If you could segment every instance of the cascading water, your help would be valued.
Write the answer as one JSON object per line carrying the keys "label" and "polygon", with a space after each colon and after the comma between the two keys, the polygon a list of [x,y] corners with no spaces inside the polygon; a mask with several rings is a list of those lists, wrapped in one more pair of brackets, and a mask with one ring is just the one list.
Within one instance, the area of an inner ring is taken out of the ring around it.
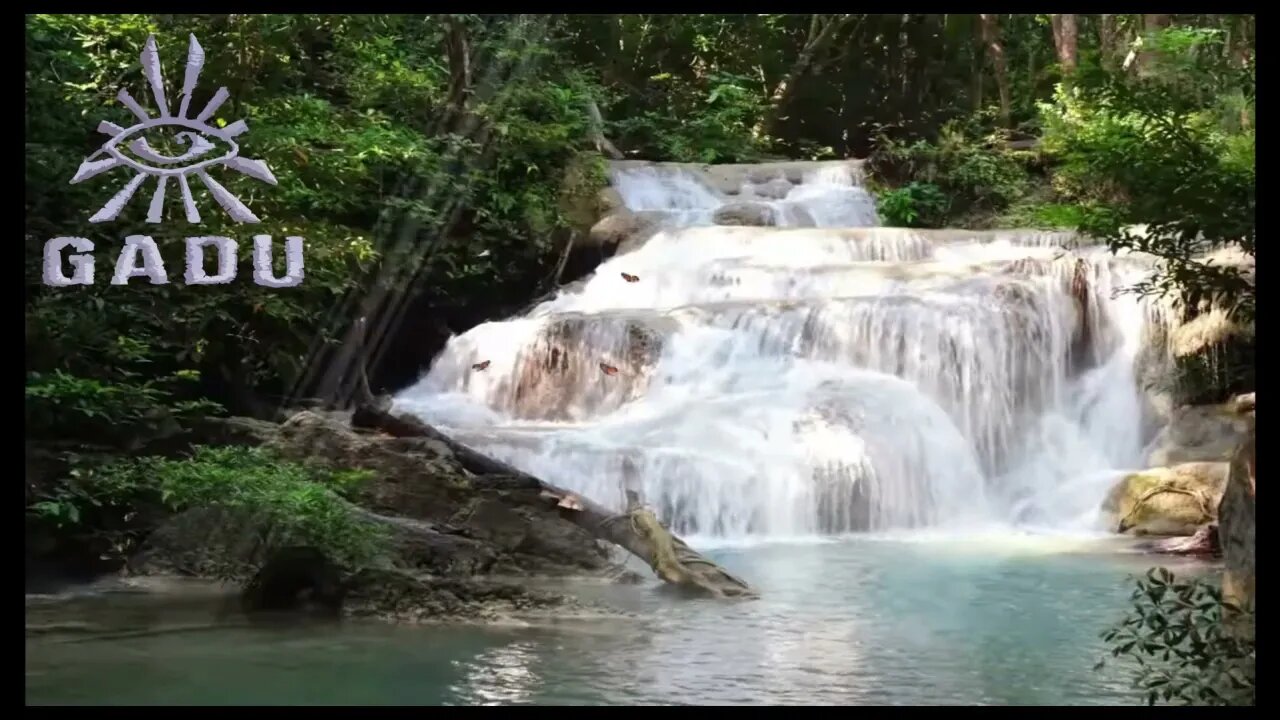
{"label": "cascading water", "polygon": [[[1000,523],[1062,528],[1087,527],[1115,470],[1139,465],[1143,409],[1133,370],[1150,312],[1133,297],[1112,294],[1150,269],[1146,261],[1078,244],[1071,234],[1018,231],[917,231],[881,227],[855,163],[830,163],[778,191],[782,178],[755,178],[730,197],[690,172],[648,167],[615,172],[614,185],[630,209],[667,212],[673,224],[635,251],[607,260],[579,290],[562,293],[523,318],[485,324],[451,340],[426,377],[396,397],[397,409],[411,412],[472,447],[597,500],[621,507],[624,489],[636,489],[679,533],[725,537],[774,536]],[[767,206],[778,227],[712,226],[717,209],[746,201]]]}

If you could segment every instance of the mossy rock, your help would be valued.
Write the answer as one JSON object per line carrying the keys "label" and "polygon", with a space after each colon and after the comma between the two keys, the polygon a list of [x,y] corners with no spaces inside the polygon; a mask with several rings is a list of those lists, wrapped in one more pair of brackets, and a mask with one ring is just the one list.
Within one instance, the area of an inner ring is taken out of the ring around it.
{"label": "mossy rock", "polygon": [[1191,536],[1202,526],[1216,520],[1216,510],[1225,488],[1228,466],[1225,462],[1188,463],[1166,468],[1155,468],[1125,476],[1112,490],[1101,507],[1115,531],[1139,535]]}

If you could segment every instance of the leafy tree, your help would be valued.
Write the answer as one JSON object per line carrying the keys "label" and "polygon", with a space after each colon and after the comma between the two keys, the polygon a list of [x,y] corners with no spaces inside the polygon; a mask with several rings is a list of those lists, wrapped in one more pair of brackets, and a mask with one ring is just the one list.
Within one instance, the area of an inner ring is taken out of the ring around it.
{"label": "leafy tree", "polygon": [[1239,64],[1225,52],[1222,32],[1211,28],[1174,28],[1146,36],[1146,71],[1141,74],[1085,72],[1071,88],[1062,87],[1055,104],[1043,106],[1047,146],[1062,160],[1056,178],[1065,193],[1088,208],[1081,229],[1106,241],[1113,248],[1151,253],[1163,261],[1163,272],[1135,289],[1142,294],[1175,295],[1191,316],[1214,303],[1249,321],[1254,313],[1253,285],[1241,267],[1211,263],[1204,255],[1220,247],[1235,247],[1251,258],[1255,251],[1255,146],[1252,122],[1254,87],[1252,63]]}

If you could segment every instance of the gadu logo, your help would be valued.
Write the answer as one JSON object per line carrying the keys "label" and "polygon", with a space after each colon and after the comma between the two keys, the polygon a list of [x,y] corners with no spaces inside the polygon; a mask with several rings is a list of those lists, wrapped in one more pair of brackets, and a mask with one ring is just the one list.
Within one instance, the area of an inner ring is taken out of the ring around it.
{"label": "gadu logo", "polygon": [[[190,178],[196,177],[222,209],[237,223],[257,224],[261,220],[238,198],[209,174],[212,167],[225,167],[274,186],[278,183],[265,161],[241,157],[237,138],[249,129],[242,119],[218,128],[208,122],[230,96],[225,87],[220,88],[193,119],[187,116],[206,55],[192,34],[176,115],[170,111],[154,35],[148,37],[140,58],[158,113],[154,117],[123,88],[116,97],[139,121],[127,129],[104,119],[96,129],[111,138],[82,163],[70,183],[76,184],[123,166],[135,171],[131,179],[88,220],[93,224],[114,221],[149,177],[157,178],[146,219],[148,223],[161,224],[170,179],[175,179],[188,223],[199,224],[202,219],[192,194]],[[235,279],[237,242],[225,237],[187,237],[185,282],[189,284],[223,284]],[[44,247],[44,283],[53,287],[93,284],[93,242],[85,238],[63,237],[51,239]],[[126,238],[115,267],[111,284],[127,284],[131,277],[147,276],[152,284],[168,283],[160,252],[151,236],[135,235]],[[272,269],[271,236],[255,235],[253,257],[255,283],[270,287],[293,287],[303,280],[302,237],[285,238],[286,275],[277,279]],[[187,151],[170,156],[154,149],[143,133],[159,127],[181,128],[174,140]],[[211,246],[217,251],[218,273],[210,276],[204,269],[204,248]],[[74,269],[71,278],[63,274],[62,253],[68,246],[78,252],[67,259]],[[222,154],[214,154],[219,143],[228,146]]]}

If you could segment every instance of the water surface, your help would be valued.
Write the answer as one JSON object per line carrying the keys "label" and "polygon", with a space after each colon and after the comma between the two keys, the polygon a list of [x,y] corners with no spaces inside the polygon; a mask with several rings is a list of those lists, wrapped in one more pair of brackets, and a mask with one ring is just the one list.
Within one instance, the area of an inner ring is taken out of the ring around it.
{"label": "water surface", "polygon": [[[764,597],[752,602],[689,601],[668,596],[655,586],[575,586],[576,591],[638,613],[636,618],[564,621],[549,627],[391,626],[373,623],[246,626],[242,620],[217,622],[210,604],[169,600],[161,607],[141,596],[102,596],[71,601],[28,603],[27,701],[35,704],[1134,704],[1124,671],[1091,669],[1104,650],[1098,634],[1124,614],[1131,585],[1126,579],[1152,565],[1152,557],[1125,553],[1114,541],[1003,535],[981,538],[862,538],[721,548],[709,554],[760,588]],[[1202,571],[1205,567],[1186,563],[1174,572]]]}

